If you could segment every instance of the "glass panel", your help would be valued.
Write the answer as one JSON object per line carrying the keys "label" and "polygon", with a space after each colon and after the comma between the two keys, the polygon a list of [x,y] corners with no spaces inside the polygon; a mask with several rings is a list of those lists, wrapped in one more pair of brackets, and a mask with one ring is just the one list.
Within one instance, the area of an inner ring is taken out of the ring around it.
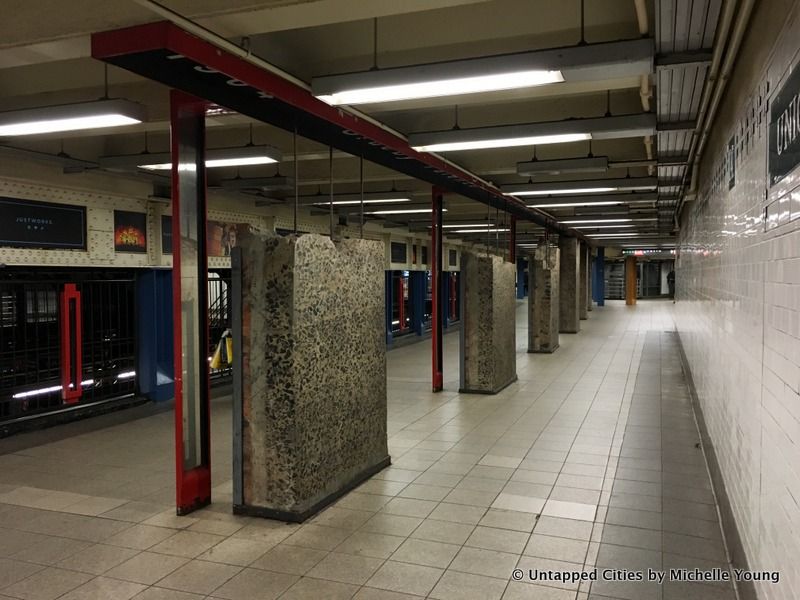
{"label": "glass panel", "polygon": [[181,132],[179,138],[179,212],[177,221],[179,226],[181,294],[182,352],[183,464],[185,471],[204,465],[205,431],[205,409],[208,390],[207,335],[205,324],[207,309],[207,291],[205,255],[205,201],[202,183],[202,162],[203,132],[202,117],[192,113],[187,115],[181,115],[178,126]]}

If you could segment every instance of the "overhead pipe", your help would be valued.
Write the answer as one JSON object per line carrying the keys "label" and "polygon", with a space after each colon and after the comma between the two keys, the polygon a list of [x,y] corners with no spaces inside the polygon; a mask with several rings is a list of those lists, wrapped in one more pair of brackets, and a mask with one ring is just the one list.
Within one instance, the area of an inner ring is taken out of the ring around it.
{"label": "overhead pipe", "polygon": [[[649,35],[649,24],[647,10],[645,0],[634,0],[640,36],[645,37]],[[652,96],[652,90],[650,82],[650,78],[648,74],[642,74],[640,82],[640,89],[639,94],[644,112],[650,112],[650,99]],[[650,135],[644,137],[644,142],[646,154],[648,160],[653,160],[654,155],[653,150],[653,137]],[[655,170],[654,166],[648,166],[648,174],[653,175]]]}
{"label": "overhead pipe", "polygon": [[[688,155],[687,168],[684,173],[681,188],[685,193],[681,193],[679,204],[675,212],[676,229],[679,224],[679,216],[686,201],[687,196],[695,196],[697,187],[697,167],[699,160],[697,153],[699,139],[698,132],[708,129],[707,120],[712,96],[715,94],[714,89],[718,84],[723,53],[726,49],[734,16],[736,12],[737,0],[727,0],[724,4],[717,31],[717,38],[713,47],[711,63],[706,78],[708,83],[704,88],[696,121],[697,127],[691,141]],[[691,170],[692,174],[688,191],[686,189],[686,178]]]}
{"label": "overhead pipe", "polygon": [[[709,136],[714,119],[729,79],[744,36],[749,19],[755,4],[755,0],[743,0],[737,13],[733,34],[728,44],[719,75],[708,79],[715,82],[713,95],[709,92],[710,101],[707,110],[702,119],[698,116],[698,125],[702,124],[698,134],[693,139],[694,150],[690,147],[690,157],[689,161],[692,173],[688,195],[695,195],[697,190],[698,171],[699,164],[705,144]],[[734,4],[733,0],[729,0],[726,6]],[[717,56],[717,48],[715,47],[715,59]],[[685,200],[681,200],[680,210]]]}
{"label": "overhead pipe", "polygon": [[[308,84],[266,61],[208,29],[199,25],[190,19],[154,0],[132,0],[137,4],[147,9],[204,41],[219,47],[250,64],[273,74],[310,93],[311,89]],[[436,159],[463,174],[465,179],[478,181],[486,192],[485,204],[505,211],[520,218],[534,222],[560,235],[577,238],[586,241],[585,237],[579,232],[559,225],[551,216],[540,210],[531,208],[519,199],[503,196],[493,184],[480,178],[459,165],[435,153]],[[395,137],[406,140],[404,135],[366,114],[351,107],[347,107],[347,112]],[[341,111],[344,107],[338,107]]]}

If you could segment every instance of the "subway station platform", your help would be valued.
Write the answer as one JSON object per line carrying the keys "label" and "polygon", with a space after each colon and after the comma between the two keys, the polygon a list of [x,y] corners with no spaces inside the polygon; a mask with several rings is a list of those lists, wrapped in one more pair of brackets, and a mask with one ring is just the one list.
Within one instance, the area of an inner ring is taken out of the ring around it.
{"label": "subway station platform", "polygon": [[[676,568],[727,569],[726,551],[674,330],[672,302],[644,301],[633,307],[612,300],[592,312],[579,335],[562,335],[558,353],[526,354],[526,306],[517,303],[517,382],[495,396],[457,394],[458,335],[445,335],[445,392],[430,394],[429,341],[388,352],[389,441],[393,464],[301,526],[231,515],[231,403],[224,396],[213,401],[212,433],[214,504],[187,517],[174,516],[173,413],[165,411],[126,422],[94,420],[90,430],[61,436],[47,430],[0,441],[0,599],[197,600],[337,599],[398,600],[425,597],[444,600],[541,599],[735,599],[731,584],[610,581],[529,581],[530,572],[604,572],[622,580],[627,574]],[[523,572],[523,581],[514,581],[517,568]]]}

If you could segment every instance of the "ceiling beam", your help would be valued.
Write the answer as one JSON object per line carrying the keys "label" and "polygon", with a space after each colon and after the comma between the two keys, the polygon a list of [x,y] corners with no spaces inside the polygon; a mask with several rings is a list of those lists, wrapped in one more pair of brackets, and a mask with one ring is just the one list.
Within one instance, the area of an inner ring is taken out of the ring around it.
{"label": "ceiling beam", "polygon": [[181,23],[161,22],[120,30],[95,33],[92,37],[92,53],[96,59],[110,63],[257,119],[368,160],[427,182],[433,186],[455,193],[544,226],[562,235],[583,238],[580,233],[560,225],[548,215],[529,207],[523,202],[505,195],[493,185],[458,165],[438,155],[416,151],[402,135],[360,112],[331,106],[313,97],[306,85],[276,67],[217,36],[176,15],[172,19]]}
{"label": "ceiling beam", "polygon": [[707,65],[711,63],[713,53],[713,49],[701,49],[697,50],[688,50],[684,52],[680,52],[657,55],[655,58],[655,65],[656,69],[665,69],[670,68]]}
{"label": "ceiling beam", "polygon": [[690,120],[688,121],[666,122],[659,122],[656,128],[658,132],[685,131],[694,131],[697,126],[697,120]]}

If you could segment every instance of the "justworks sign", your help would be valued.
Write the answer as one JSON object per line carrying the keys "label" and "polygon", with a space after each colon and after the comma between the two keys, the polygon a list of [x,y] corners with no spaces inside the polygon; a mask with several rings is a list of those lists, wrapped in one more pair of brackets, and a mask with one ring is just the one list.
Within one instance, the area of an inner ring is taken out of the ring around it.
{"label": "justworks sign", "polygon": [[773,99],[770,111],[769,136],[769,154],[768,161],[769,167],[770,185],[774,185],[779,182],[795,168],[800,160],[800,64],[793,70]]}

